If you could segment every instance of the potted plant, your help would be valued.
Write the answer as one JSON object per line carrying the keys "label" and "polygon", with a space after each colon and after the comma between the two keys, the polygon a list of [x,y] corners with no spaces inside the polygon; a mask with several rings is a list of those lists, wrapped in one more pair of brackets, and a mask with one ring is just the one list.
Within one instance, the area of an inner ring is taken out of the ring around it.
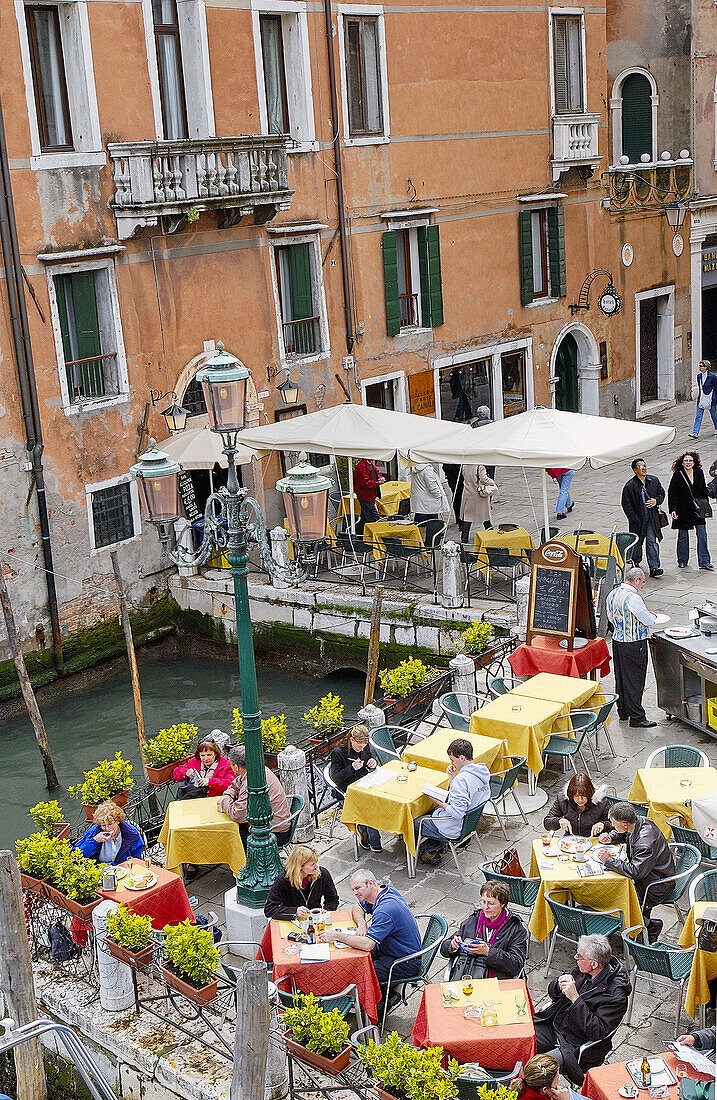
{"label": "potted plant", "polygon": [[400,663],[396,668],[380,670],[379,676],[384,695],[384,704],[395,704],[396,700],[408,698],[416,689],[433,680],[441,674],[440,670],[426,665],[419,658],[408,658]]}
{"label": "potted plant", "polygon": [[450,1100],[457,1095],[456,1079],[463,1067],[450,1057],[446,1069],[442,1064],[444,1053],[442,1047],[433,1047],[426,1050],[419,1050],[400,1038],[396,1032],[392,1032],[381,1046],[372,1040],[365,1046],[358,1046],[358,1055],[363,1064],[369,1069],[376,1082],[376,1091],[386,1100]]}
{"label": "potted plant", "polygon": [[38,827],[48,836],[55,836],[65,839],[69,838],[70,824],[64,820],[64,811],[57,800],[39,802],[29,810],[29,815]]}
{"label": "potted plant", "polygon": [[[277,716],[271,716],[261,721],[261,733],[266,766],[275,769],[278,765],[278,754],[287,745],[287,725],[285,713]],[[231,733],[236,742],[244,743],[243,719],[239,708],[233,708]]]}
{"label": "potted plant", "polygon": [[110,800],[121,806],[126,804],[128,793],[134,782],[131,776],[133,765],[122,758],[121,752],[117,752],[113,760],[100,761],[94,768],[84,774],[84,783],[68,787],[68,792],[72,797],[81,798],[87,819],[92,820],[96,807],[103,801]]}
{"label": "potted plant", "polygon": [[457,646],[457,652],[473,657],[476,667],[482,667],[483,663],[481,656],[488,648],[494,637],[494,628],[490,623],[474,620],[462,630],[460,642]]}
{"label": "potted plant", "polygon": [[86,857],[78,850],[70,850],[60,851],[55,859],[50,862],[47,874],[48,892],[55,902],[74,916],[84,921],[89,921],[93,909],[102,900],[98,893],[99,884],[104,872],[104,865]]}
{"label": "potted plant", "polygon": [[170,781],[175,767],[185,762],[189,757],[198,737],[198,726],[187,723],[178,723],[160,731],[145,743],[143,753],[149,784],[160,785]]}
{"label": "potted plant", "polygon": [[297,1058],[333,1076],[345,1069],[349,1061],[351,1047],[348,1041],[349,1025],[337,1009],[326,1012],[312,994],[296,996],[294,1008],[287,1008],[284,1013],[284,1022],[290,1030],[283,1037],[288,1050]]}
{"label": "potted plant", "polygon": [[110,954],[131,966],[138,968],[151,962],[153,954],[152,929],[152,916],[142,916],[132,912],[120,903],[115,910],[107,915],[105,944]]}
{"label": "potted plant", "polygon": [[318,736],[309,738],[312,744],[324,746],[326,752],[340,741],[342,734],[342,726],[344,706],[339,696],[329,692],[313,707],[303,715],[303,719]]}
{"label": "potted plant", "polygon": [[163,931],[164,937],[164,963],[161,967],[166,983],[196,1004],[211,1002],[215,998],[217,990],[217,979],[212,977],[219,960],[219,950],[214,946],[212,930],[194,925],[187,919],[179,924],[166,926]]}
{"label": "potted plant", "polygon": [[51,863],[57,858],[58,846],[62,846],[68,855],[70,850],[67,840],[49,836],[46,832],[33,833],[28,837],[16,841],[15,844],[22,885],[24,889],[41,896],[47,896],[46,881]]}

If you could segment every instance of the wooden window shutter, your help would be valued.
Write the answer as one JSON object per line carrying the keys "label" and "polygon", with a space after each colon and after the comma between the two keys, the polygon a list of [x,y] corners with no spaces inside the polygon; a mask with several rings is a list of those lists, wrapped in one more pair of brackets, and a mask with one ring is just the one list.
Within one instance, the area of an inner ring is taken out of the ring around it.
{"label": "wooden window shutter", "polygon": [[54,279],[54,286],[56,295],[65,363],[73,359],[71,348],[66,298],[66,281],[69,276],[56,276]]}
{"label": "wooden window shutter", "polygon": [[631,74],[625,80],[622,86],[622,153],[628,157],[631,164],[638,164],[642,154],[647,153],[652,157],[652,123],[651,84],[643,74]]}
{"label": "wooden window shutter", "polygon": [[570,107],[568,68],[567,20],[563,18],[553,18],[553,55],[556,113],[569,113]]}
{"label": "wooden window shutter", "polygon": [[71,275],[72,294],[78,358],[83,359],[101,355],[101,342],[99,330],[94,271],[75,273]]}
{"label": "wooden window shutter", "polygon": [[440,250],[439,229],[437,225],[419,226],[417,230],[421,293],[422,326],[427,327],[436,327],[444,323]]}
{"label": "wooden window shutter", "polygon": [[289,246],[288,251],[289,268],[291,287],[291,298],[292,320],[308,318],[313,316],[313,304],[311,278],[310,246],[308,242]]}
{"label": "wooden window shutter", "polygon": [[396,241],[396,231],[387,231],[382,234],[382,243],[384,278],[384,285],[386,312],[386,330],[389,337],[397,335],[400,330],[400,321]]}
{"label": "wooden window shutter", "polygon": [[548,207],[548,243],[551,295],[555,297],[566,296],[565,246],[564,227],[564,212],[562,206]]}
{"label": "wooden window shutter", "polygon": [[526,305],[533,301],[532,246],[531,225],[531,210],[520,210],[519,215],[519,264],[521,304]]}

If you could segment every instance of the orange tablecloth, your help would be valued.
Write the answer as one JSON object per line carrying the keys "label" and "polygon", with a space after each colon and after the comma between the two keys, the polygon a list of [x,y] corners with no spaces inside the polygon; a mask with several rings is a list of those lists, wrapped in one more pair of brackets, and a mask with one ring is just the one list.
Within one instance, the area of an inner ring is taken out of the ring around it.
{"label": "orange tablecloth", "polygon": [[567,650],[561,647],[558,639],[540,636],[534,638],[530,645],[525,643],[516,648],[509,656],[508,660],[515,674],[519,676],[531,676],[543,672],[586,678],[597,669],[602,677],[610,672],[610,655],[605,638],[596,638],[589,641],[581,649]]}
{"label": "orange tablecloth", "polygon": [[462,1063],[475,1061],[490,1069],[512,1070],[517,1061],[525,1062],[536,1053],[535,1029],[532,1017],[533,1008],[526,982],[517,980],[499,980],[500,990],[525,991],[529,1012],[524,1022],[500,1026],[484,1027],[478,1019],[465,1019],[463,1006],[444,1007],[441,984],[425,986],[411,1037],[414,1045],[424,1048],[442,1046],[446,1053]]}
{"label": "orange tablecloth", "polygon": [[[107,900],[123,904],[127,909],[139,915],[152,917],[152,927],[160,931],[167,924],[176,924],[188,918],[193,921],[194,914],[181,876],[153,864],[150,871],[157,877],[157,883],[153,886],[141,891],[122,889],[115,891],[98,891]],[[119,866],[130,868],[135,861],[129,860]]]}
{"label": "orange tablecloth", "polygon": [[[619,1100],[618,1089],[625,1083],[633,1084],[624,1062],[613,1063],[588,1070],[581,1090],[584,1095],[594,1100]],[[674,1071],[677,1061],[674,1056],[666,1051],[655,1050],[655,1054],[660,1054]],[[688,1067],[688,1077],[698,1080],[707,1080],[711,1079],[698,1074],[692,1067]],[[678,1085],[668,1087],[670,1100],[678,1100]],[[647,1097],[647,1091],[641,1091],[639,1095]]]}
{"label": "orange tablecloth", "polygon": [[[329,963],[302,963],[299,955],[287,955],[284,948],[290,942],[281,938],[280,921],[272,919],[266,929],[261,944],[266,960],[273,961],[273,981],[289,974],[293,976],[297,989],[303,992],[325,995],[338,993],[351,984],[357,985],[360,1002],[372,1022],[376,1022],[378,1018],[378,1004],[381,994],[370,953],[352,948],[337,949],[331,945]],[[338,910],[333,915],[334,921],[351,920],[351,910]]]}

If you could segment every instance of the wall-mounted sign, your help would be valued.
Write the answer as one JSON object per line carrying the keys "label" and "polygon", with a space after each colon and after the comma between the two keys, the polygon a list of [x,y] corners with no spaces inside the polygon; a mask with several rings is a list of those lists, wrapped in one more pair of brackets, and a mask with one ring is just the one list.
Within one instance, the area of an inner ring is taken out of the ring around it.
{"label": "wall-mounted sign", "polygon": [[717,286],[717,248],[710,248],[702,250],[702,287],[708,287]]}
{"label": "wall-mounted sign", "polygon": [[620,296],[611,284],[600,296],[598,300],[598,304],[601,311],[608,316],[612,316],[620,310],[622,303]]}
{"label": "wall-mounted sign", "polygon": [[410,403],[410,409],[413,414],[429,416],[435,416],[435,395],[433,371],[426,371],[415,374],[409,374],[408,383]]}

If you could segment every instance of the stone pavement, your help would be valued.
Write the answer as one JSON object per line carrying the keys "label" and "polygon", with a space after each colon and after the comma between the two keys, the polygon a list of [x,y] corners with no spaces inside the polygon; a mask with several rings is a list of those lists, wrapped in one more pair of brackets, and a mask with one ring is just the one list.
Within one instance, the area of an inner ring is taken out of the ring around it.
{"label": "stone pavement", "polygon": [[[402,891],[416,914],[442,913],[452,931],[476,904],[482,876],[476,869],[482,860],[475,841],[462,853],[462,863],[472,881],[462,884],[448,859],[440,869],[418,868],[415,880],[407,879],[402,841],[384,835],[384,852],[365,861]],[[600,758],[601,772],[592,779],[614,786],[618,795],[627,795],[635,772],[653,748],[668,743],[683,743],[703,748],[717,765],[716,742],[678,720],[669,720],[657,709],[654,677],[650,668],[645,699],[648,715],[658,721],[657,729],[639,730],[614,720],[610,729],[617,756]],[[573,483],[574,511],[560,526],[568,532],[581,525],[603,531],[626,529],[619,505],[621,487],[631,474],[628,461],[597,471],[586,469],[577,473]],[[642,984],[636,997],[631,1027],[622,1026],[617,1034],[610,1061],[619,1061],[645,1051],[660,1052],[662,1040],[674,1036],[676,989]],[[684,623],[686,610],[703,597],[717,595],[717,575],[698,570],[695,563],[678,573],[675,556],[675,535],[668,529],[661,548],[665,577],[648,581],[645,594],[648,606],[672,615],[673,624]],[[503,469],[496,474],[500,487],[493,520],[519,522],[535,530],[523,472]],[[324,822],[318,840],[323,862],[335,878],[343,902],[352,899],[348,880],[355,866],[352,841],[340,823],[333,841],[328,836],[328,823]],[[667,488],[672,460],[695,441],[687,440],[693,417],[693,403],[669,410],[658,420],[678,425],[676,443],[647,455],[648,466]],[[198,878],[190,888],[200,899],[200,912],[221,911],[223,895],[233,882],[229,870],[218,868]],[[524,868],[529,868],[531,841],[542,832],[543,809],[530,815],[528,828],[520,818],[512,818],[507,826],[511,844],[516,844]],[[531,943],[528,983],[534,1004],[539,1004],[547,988],[542,945]],[[479,832],[489,859],[498,856],[506,846],[497,824],[484,817]],[[418,996],[411,997],[409,1004],[390,1015],[389,1026],[408,1036],[418,1007]],[[567,778],[555,763],[542,774],[540,784],[551,796],[565,784]],[[665,938],[676,943],[680,929],[673,909],[658,908],[654,913],[665,921]],[[715,433],[704,434],[697,446],[707,468],[717,456]],[[551,978],[571,968],[571,951],[561,944],[556,949]],[[536,515],[541,511],[540,476],[536,470],[525,472]],[[717,559],[717,541],[712,520],[707,523]],[[692,1023],[683,1011],[680,1030],[689,1031]],[[433,969],[438,982],[444,965],[441,959]],[[612,674],[605,679],[606,689],[613,690]],[[556,496],[551,483],[552,505]]]}

